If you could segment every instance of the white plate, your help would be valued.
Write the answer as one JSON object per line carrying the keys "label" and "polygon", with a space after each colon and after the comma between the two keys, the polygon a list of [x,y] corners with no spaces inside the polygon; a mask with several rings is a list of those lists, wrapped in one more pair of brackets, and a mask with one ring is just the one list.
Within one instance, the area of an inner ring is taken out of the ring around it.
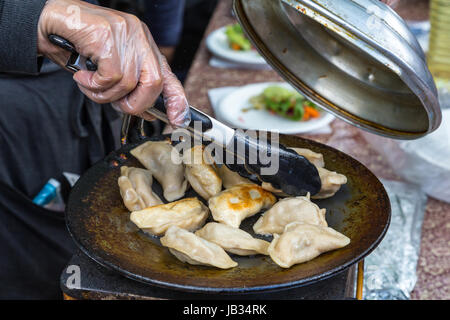
{"label": "white plate", "polygon": [[253,65],[267,65],[266,61],[262,58],[256,50],[244,51],[240,51],[232,50],[229,46],[226,34],[225,35],[226,26],[212,32],[206,39],[206,45],[210,52],[220,58],[239,63]]}
{"label": "white plate", "polygon": [[215,112],[218,120],[226,123],[235,128],[271,131],[287,134],[293,134],[311,132],[327,126],[334,118],[332,114],[322,111],[319,118],[306,121],[294,121],[272,114],[265,110],[250,110],[245,112],[241,110],[251,106],[249,99],[254,96],[260,94],[267,87],[273,85],[278,85],[292,90],[296,90],[287,83],[277,83],[272,82],[268,83],[260,83],[248,85],[239,88],[222,98]]}

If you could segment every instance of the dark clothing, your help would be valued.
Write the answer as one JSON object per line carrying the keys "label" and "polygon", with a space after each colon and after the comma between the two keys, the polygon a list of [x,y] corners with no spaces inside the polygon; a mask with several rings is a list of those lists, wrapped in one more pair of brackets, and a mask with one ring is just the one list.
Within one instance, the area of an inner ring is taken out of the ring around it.
{"label": "dark clothing", "polygon": [[59,178],[63,172],[81,174],[111,151],[117,148],[118,140],[112,137],[117,136],[119,116],[109,105],[99,105],[86,98],[79,90],[70,73],[50,62],[37,57],[37,23],[45,0],[0,0],[0,190],[0,299],[53,299],[62,297],[58,278],[76,248],[65,227],[64,213],[48,210],[32,203],[32,199],[50,178]]}
{"label": "dark clothing", "polygon": [[[0,195],[0,299],[51,299],[60,298],[59,278],[74,249],[74,245],[65,227],[63,213],[49,210],[35,205],[31,200],[50,178],[59,178],[63,172],[81,174],[111,151],[117,148],[120,117],[109,105],[99,105],[87,99],[79,90],[70,73],[50,62],[37,57],[37,28],[39,17],[46,0],[0,0]],[[178,16],[167,14],[151,20],[163,24]],[[163,5],[164,1],[155,1],[162,4],[152,9],[168,9]],[[172,23],[167,31],[177,33],[174,28]],[[163,35],[159,39],[170,34],[160,31]],[[172,37],[167,43],[174,43]]]}
{"label": "dark clothing", "polygon": [[153,0],[145,2],[146,9],[143,18],[143,20],[147,25],[152,34],[153,37],[158,46],[176,46],[179,42],[183,26],[183,17],[185,4],[185,0]]}
{"label": "dark clothing", "polygon": [[59,178],[63,172],[81,174],[111,151],[117,147],[118,141],[112,138],[119,131],[111,126],[120,120],[119,115],[108,105],[99,105],[86,98],[79,90],[70,73],[49,62],[43,64],[40,76],[0,74],[0,164],[0,246],[0,298],[45,299],[62,297],[59,285],[59,276],[73,252],[74,244],[65,227],[64,214],[39,207],[32,203],[32,199],[50,178]]}
{"label": "dark clothing", "polygon": [[37,56],[37,28],[39,17],[46,0],[0,0],[0,72],[10,72],[36,74],[39,72],[39,60]]}
{"label": "dark clothing", "polygon": [[108,105],[101,106],[86,98],[79,90],[70,73],[49,62],[42,68],[51,67],[57,71],[43,72],[38,76],[22,75],[0,75],[0,101],[2,111],[0,115],[0,144],[2,152],[0,156],[2,165],[0,169],[0,181],[5,183],[19,190],[29,197],[34,197],[48,180],[65,171],[80,174],[101,158],[114,147],[111,129],[108,123],[120,116]]}
{"label": "dark clothing", "polygon": [[23,195],[20,191],[0,182],[0,284],[0,299],[56,299],[62,297],[58,279],[62,271],[75,250],[75,246],[65,227],[64,213],[47,210],[32,203],[30,198]]}

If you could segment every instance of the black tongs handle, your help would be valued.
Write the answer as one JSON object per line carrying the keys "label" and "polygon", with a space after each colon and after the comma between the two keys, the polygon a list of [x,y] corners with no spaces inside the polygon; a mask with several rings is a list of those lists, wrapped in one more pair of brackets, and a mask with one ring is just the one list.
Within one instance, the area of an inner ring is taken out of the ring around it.
{"label": "black tongs handle", "polygon": [[77,52],[75,47],[72,43],[65,39],[55,34],[52,34],[48,36],[49,41],[55,45],[72,53],[69,59],[66,64],[66,68],[74,72],[84,69],[90,71],[97,71],[97,66],[91,59],[83,57]]}

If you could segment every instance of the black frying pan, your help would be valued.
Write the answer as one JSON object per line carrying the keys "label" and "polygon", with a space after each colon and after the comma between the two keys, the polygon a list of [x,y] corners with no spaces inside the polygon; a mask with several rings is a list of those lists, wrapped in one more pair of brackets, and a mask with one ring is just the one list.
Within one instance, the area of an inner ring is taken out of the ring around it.
{"label": "black frying pan", "polygon": [[[349,156],[328,146],[298,137],[280,135],[280,142],[290,147],[303,147],[324,154],[326,168],[347,175],[348,181],[334,197],[323,200],[314,200],[320,207],[328,209],[326,217],[329,226],[351,238],[351,243],[344,248],[326,253],[308,262],[296,265],[288,269],[284,269],[278,266],[267,256],[240,257],[232,255],[233,259],[239,263],[238,267],[226,270],[203,266],[196,266],[184,263],[178,260],[165,248],[160,245],[159,240],[143,233],[129,220],[129,213],[123,204],[117,183],[121,165],[142,167],[138,161],[128,152],[142,142],[127,144],[96,164],[81,177],[71,192],[66,212],[67,226],[73,238],[82,251],[97,262],[135,280],[154,285],[183,291],[221,293],[239,293],[276,290],[301,286],[324,279],[342,271],[368,255],[381,241],[388,227],[390,219],[390,203],[385,190],[379,180],[363,165]],[[253,234],[252,225],[258,219],[259,214],[244,221],[240,227]],[[161,186],[154,180],[154,190],[163,200]],[[197,196],[192,189],[187,192],[186,196]],[[166,137],[159,137],[152,140],[160,140]]]}

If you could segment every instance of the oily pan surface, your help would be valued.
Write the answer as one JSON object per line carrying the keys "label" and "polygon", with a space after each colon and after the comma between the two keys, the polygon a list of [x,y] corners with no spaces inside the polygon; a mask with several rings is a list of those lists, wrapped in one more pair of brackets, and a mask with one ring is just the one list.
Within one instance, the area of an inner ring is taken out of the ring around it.
{"label": "oily pan surface", "polygon": [[[381,183],[367,168],[349,156],[328,146],[298,137],[280,135],[280,142],[290,147],[304,147],[323,154],[326,168],[346,175],[349,181],[332,198],[312,201],[327,209],[326,219],[329,226],[342,233],[351,239],[351,243],[346,247],[323,254],[313,260],[284,269],[275,264],[270,257],[261,255],[246,257],[230,255],[239,265],[234,268],[223,270],[212,267],[191,265],[178,260],[166,248],[161,246],[158,238],[150,236],[139,230],[129,219],[129,213],[123,204],[117,183],[121,165],[141,167],[143,166],[128,152],[139,144],[129,144],[114,152],[91,168],[78,181],[71,193],[66,212],[66,218],[69,231],[77,244],[87,255],[99,263],[115,270],[130,278],[147,283],[185,291],[225,293],[264,291],[305,285],[328,277],[337,273],[357,262],[373,250],[383,237],[389,224],[390,216],[390,206],[388,197]],[[255,236],[252,227],[261,214],[258,214],[243,221],[240,227]],[[163,199],[162,190],[158,182],[154,178],[153,189]],[[197,196],[202,200],[190,187],[185,197]],[[150,139],[161,141],[164,137]],[[271,238],[257,236],[270,241]]]}

